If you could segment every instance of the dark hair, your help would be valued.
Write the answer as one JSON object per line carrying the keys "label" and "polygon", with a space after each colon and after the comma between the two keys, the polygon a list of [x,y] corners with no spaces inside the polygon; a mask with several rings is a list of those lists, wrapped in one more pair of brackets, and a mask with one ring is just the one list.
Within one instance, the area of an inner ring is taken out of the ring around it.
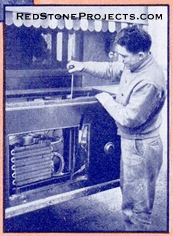
{"label": "dark hair", "polygon": [[115,39],[116,43],[123,47],[125,47],[127,51],[131,52],[131,53],[135,54],[141,51],[144,52],[148,52],[150,49],[152,41],[150,36],[147,32],[140,28],[139,28],[135,25],[133,25],[133,26],[125,28],[122,29],[117,35]]}

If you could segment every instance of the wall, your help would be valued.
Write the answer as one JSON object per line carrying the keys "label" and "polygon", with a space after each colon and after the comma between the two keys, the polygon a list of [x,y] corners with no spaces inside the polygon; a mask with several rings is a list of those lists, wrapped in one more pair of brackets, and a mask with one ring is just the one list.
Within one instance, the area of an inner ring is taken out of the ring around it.
{"label": "wall", "polygon": [[154,7],[148,7],[148,13],[151,14],[162,14],[163,18],[162,20],[151,20],[149,21],[148,30],[152,38],[153,42],[152,46],[151,51],[156,60],[163,70],[166,76],[167,66],[168,46],[168,34],[167,15],[167,7],[165,6],[156,6]]}
{"label": "wall", "polygon": [[[110,33],[106,33],[100,32],[101,33],[94,32],[90,32],[88,31],[84,33],[84,38],[83,42],[84,44],[83,61],[98,61],[100,62],[105,61],[109,61],[108,53],[109,49],[105,46],[106,41],[109,36],[107,35]],[[84,75],[83,78],[83,82],[82,86],[84,87],[88,86],[107,85],[113,83],[109,80],[104,80],[97,77],[95,77],[88,75]]]}

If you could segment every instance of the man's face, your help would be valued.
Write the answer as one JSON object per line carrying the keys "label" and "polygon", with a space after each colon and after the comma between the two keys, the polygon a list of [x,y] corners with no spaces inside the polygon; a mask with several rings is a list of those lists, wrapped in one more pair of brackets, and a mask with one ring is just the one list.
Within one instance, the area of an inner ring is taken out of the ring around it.
{"label": "man's face", "polygon": [[140,53],[134,54],[127,51],[126,48],[119,45],[117,45],[118,59],[118,60],[123,62],[126,67],[130,68],[137,64],[141,60],[141,56]]}

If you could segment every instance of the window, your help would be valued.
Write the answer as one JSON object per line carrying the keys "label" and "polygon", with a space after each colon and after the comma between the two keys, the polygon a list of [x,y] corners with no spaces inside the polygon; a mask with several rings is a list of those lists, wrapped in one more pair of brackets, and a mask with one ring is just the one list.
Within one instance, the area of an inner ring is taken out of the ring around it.
{"label": "window", "polygon": [[19,28],[13,25],[6,27],[6,68],[9,69],[59,69],[65,69],[67,62],[73,59],[79,60],[82,56],[81,43],[76,47],[77,43],[75,41],[82,37],[82,32],[73,32],[66,30],[58,31],[58,29],[52,30],[50,28],[46,29],[41,28],[37,29],[33,27],[28,28],[24,26]]}

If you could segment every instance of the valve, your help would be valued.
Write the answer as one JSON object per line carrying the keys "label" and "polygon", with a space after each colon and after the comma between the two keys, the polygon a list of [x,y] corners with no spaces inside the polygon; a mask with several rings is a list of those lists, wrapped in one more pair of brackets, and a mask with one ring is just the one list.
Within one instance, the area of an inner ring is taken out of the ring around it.
{"label": "valve", "polygon": [[108,154],[109,155],[114,153],[115,147],[113,143],[114,142],[109,142],[105,144],[104,149],[105,154]]}

